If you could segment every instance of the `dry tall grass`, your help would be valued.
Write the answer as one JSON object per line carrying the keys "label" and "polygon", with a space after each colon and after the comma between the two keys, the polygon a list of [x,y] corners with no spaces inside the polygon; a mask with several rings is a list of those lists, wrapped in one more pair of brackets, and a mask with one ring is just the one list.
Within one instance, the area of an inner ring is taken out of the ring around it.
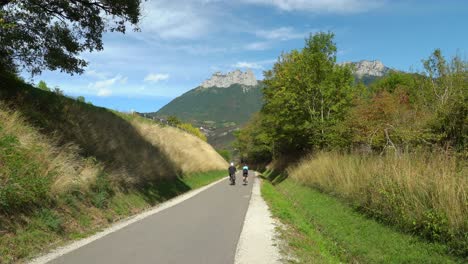
{"label": "dry tall grass", "polygon": [[468,231],[468,170],[466,164],[459,164],[456,159],[447,153],[426,153],[422,152],[402,155],[372,156],[346,155],[335,153],[319,153],[304,160],[298,165],[288,171],[290,177],[307,185],[317,187],[327,192],[336,194],[352,202],[373,215],[434,239],[443,240],[449,240],[453,238],[464,239]]}
{"label": "dry tall grass", "polygon": [[[12,134],[19,139],[22,147],[27,150],[32,159],[41,165],[43,176],[53,171],[55,176],[53,187],[54,193],[65,192],[71,185],[86,187],[96,179],[97,175],[107,167],[110,177],[119,181],[130,183],[135,182],[135,178],[148,180],[156,178],[172,178],[178,175],[177,171],[184,173],[191,173],[225,169],[228,165],[224,160],[209,144],[194,136],[177,128],[167,127],[162,127],[156,124],[133,118],[129,126],[134,128],[137,140],[131,138],[131,134],[126,134],[130,138],[124,139],[125,134],[120,135],[124,130],[112,133],[115,125],[115,117],[99,122],[93,122],[94,118],[86,118],[88,132],[81,132],[75,127],[75,135],[80,136],[84,134],[90,135],[86,148],[93,144],[97,153],[109,153],[110,158],[116,158],[107,166],[93,158],[86,158],[81,155],[82,151],[77,144],[71,143],[59,144],[59,137],[54,139],[41,134],[24,119],[19,112],[13,112],[5,107],[0,105],[0,118],[4,133]],[[126,158],[136,163],[129,167],[122,161]],[[166,158],[167,156],[172,167],[177,170],[168,169]],[[130,174],[145,171],[147,175],[132,175]],[[135,142],[145,142],[142,147],[137,144],[130,147]],[[102,140],[102,135],[108,135],[108,139]],[[150,174],[157,175],[151,178]],[[98,124],[102,126],[99,130]]]}
{"label": "dry tall grass", "polygon": [[[54,176],[52,188],[52,192],[57,192],[64,191],[67,186],[76,185],[85,186],[94,181],[101,169],[100,166],[93,161],[82,157],[78,154],[78,149],[76,145],[70,144],[59,146],[49,137],[45,136],[29,125],[19,113],[10,111],[4,106],[0,104],[0,124],[2,128],[0,131],[0,136],[5,135],[13,135],[18,139],[20,146],[28,156],[29,160],[35,162],[35,164],[40,164],[37,177],[45,177],[52,171]],[[20,166],[28,166],[28,163],[24,163]],[[8,175],[3,175],[3,177],[8,177]]]}
{"label": "dry tall grass", "polygon": [[154,123],[143,122],[136,119],[132,121],[132,123],[146,140],[147,140],[152,144],[162,149],[174,162],[174,163],[179,165],[181,170],[185,173],[201,172],[205,171],[220,170],[226,169],[228,166],[227,162],[206,142],[195,136],[176,128],[170,127],[168,126],[162,127]]}

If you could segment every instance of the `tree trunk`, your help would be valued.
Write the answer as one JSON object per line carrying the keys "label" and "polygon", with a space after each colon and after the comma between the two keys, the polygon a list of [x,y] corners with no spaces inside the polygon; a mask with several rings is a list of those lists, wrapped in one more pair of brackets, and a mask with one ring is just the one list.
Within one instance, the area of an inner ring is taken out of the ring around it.
{"label": "tree trunk", "polygon": [[321,96],[321,122],[322,127],[321,132],[323,137],[324,132],[323,128],[324,118],[324,102],[323,93]]}

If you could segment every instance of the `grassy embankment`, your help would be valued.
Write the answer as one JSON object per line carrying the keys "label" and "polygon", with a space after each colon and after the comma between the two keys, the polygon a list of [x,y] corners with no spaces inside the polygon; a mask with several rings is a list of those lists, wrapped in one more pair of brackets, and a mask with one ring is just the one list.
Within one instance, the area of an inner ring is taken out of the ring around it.
{"label": "grassy embankment", "polygon": [[282,220],[290,228],[282,233],[288,243],[286,250],[296,256],[300,263],[330,263],[339,262],[380,263],[449,263],[466,261],[467,229],[467,189],[466,166],[456,162],[455,158],[443,154],[402,156],[366,157],[352,156],[329,153],[321,153],[288,170],[288,179],[284,180],[284,175],[265,174],[276,186],[267,183],[263,186],[262,193],[272,208],[273,214]]}
{"label": "grassy embankment", "polygon": [[178,129],[161,126],[138,117],[110,111],[49,92],[39,90],[9,76],[0,76],[2,83],[0,90],[0,263],[20,262],[40,252],[63,244],[67,241],[87,236],[121,219],[182,193],[209,183],[225,175],[226,162],[205,142]]}

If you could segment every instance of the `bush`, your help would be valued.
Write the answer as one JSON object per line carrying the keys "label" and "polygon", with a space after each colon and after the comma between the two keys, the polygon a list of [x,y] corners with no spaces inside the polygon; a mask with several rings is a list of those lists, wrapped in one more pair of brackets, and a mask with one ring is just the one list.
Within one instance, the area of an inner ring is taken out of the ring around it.
{"label": "bush", "polygon": [[193,135],[194,135],[199,138],[206,142],[207,140],[207,139],[206,135],[202,133],[199,129],[188,123],[181,123],[177,125],[177,127]]}
{"label": "bush", "polygon": [[217,152],[228,162],[230,162],[232,157],[231,152],[229,150],[225,149],[217,149]]}

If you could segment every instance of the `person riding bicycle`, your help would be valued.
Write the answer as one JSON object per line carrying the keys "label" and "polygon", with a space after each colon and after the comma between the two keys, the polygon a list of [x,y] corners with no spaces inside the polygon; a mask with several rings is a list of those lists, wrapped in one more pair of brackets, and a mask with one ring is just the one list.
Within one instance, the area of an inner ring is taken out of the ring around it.
{"label": "person riding bicycle", "polygon": [[247,183],[247,180],[249,169],[247,165],[248,164],[244,164],[242,171],[243,169],[243,179],[244,183]]}
{"label": "person riding bicycle", "polygon": [[235,182],[236,167],[235,167],[233,162],[231,162],[229,167],[228,170],[230,179],[232,184],[236,183]]}

